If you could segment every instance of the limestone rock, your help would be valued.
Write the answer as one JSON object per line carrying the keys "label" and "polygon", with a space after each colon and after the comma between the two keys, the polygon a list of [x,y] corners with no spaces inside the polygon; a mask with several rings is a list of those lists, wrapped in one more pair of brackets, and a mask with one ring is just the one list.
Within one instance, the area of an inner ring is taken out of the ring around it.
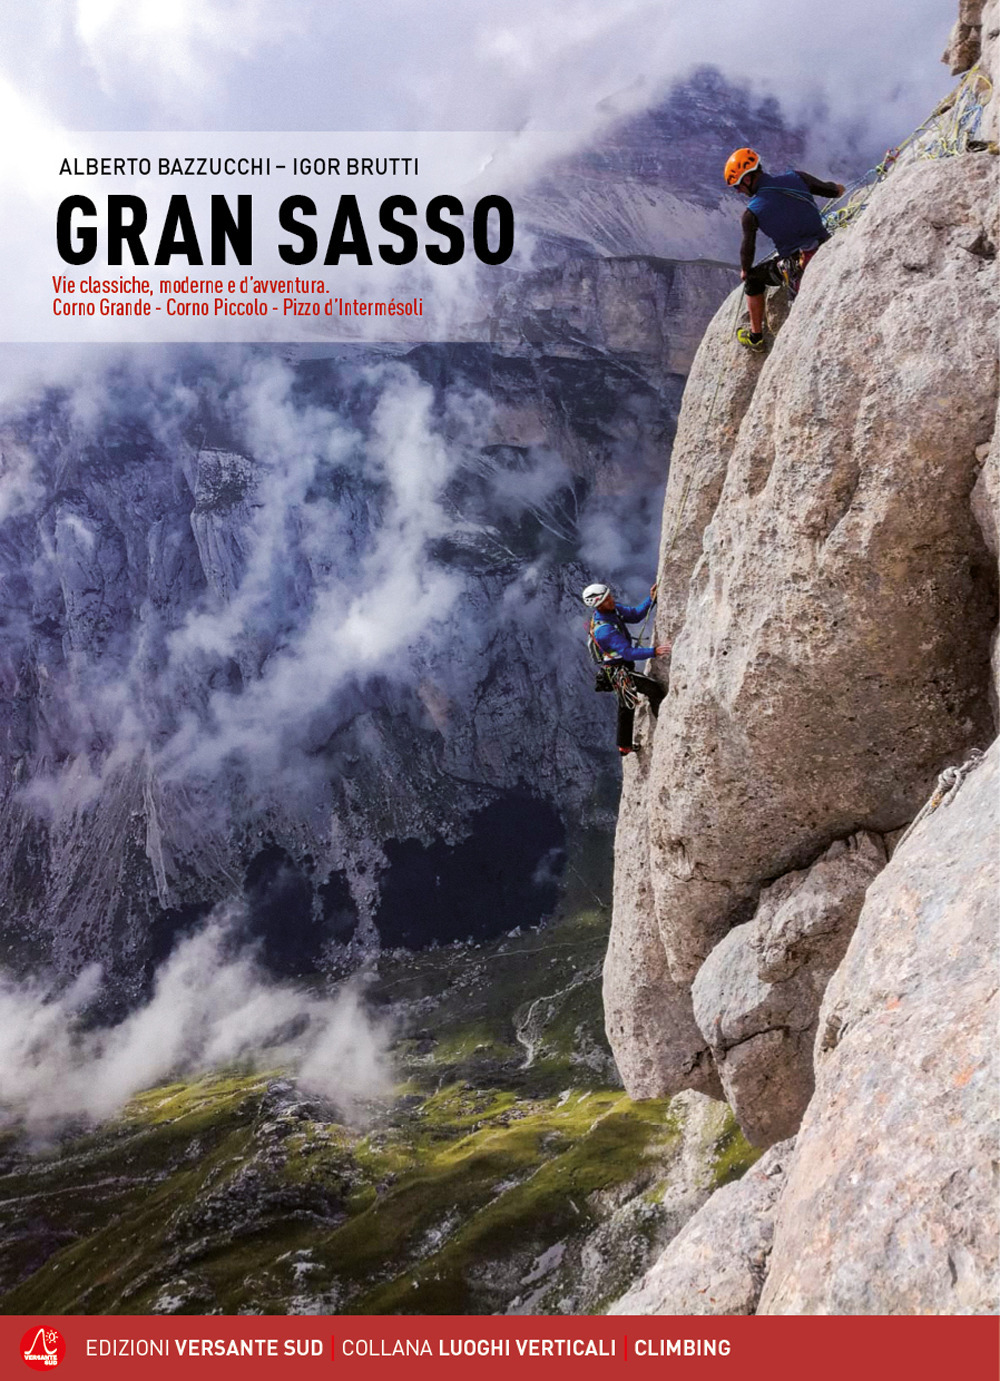
{"label": "limestone rock", "polygon": [[695,1018],[712,1051],[728,1099],[748,1140],[766,1146],[795,1133],[813,1090],[812,1053],[820,1004],[826,985],[845,952],[864,900],[865,890],[886,862],[885,848],[877,835],[861,834],[848,841],[836,841],[811,869],[789,873],[762,891],[754,920],[734,928],[717,946],[699,972],[692,990]]}
{"label": "limestone rock", "polygon": [[[629,789],[620,810],[615,847],[615,886],[613,920],[604,972],[604,1007],[607,1034],[623,1081],[633,1098],[665,1097],[685,1088],[695,1088],[714,1097],[721,1097],[721,1089],[704,1039],[694,1022],[689,989],[671,980],[651,905],[651,883],[648,872],[648,820],[644,792],[648,779],[648,747],[626,760],[624,770]],[[637,739],[648,738],[652,721],[645,709],[639,716]]]}
{"label": "limestone rock", "polygon": [[784,1184],[785,1170],[793,1144],[790,1140],[772,1147],[738,1182],[719,1188],[678,1234],[641,1282],[613,1305],[609,1314],[746,1315],[755,1313],[771,1247],[775,1209]]}
{"label": "limestone rock", "polygon": [[984,0],[960,0],[958,17],[950,33],[942,61],[948,65],[951,72],[957,74],[968,70],[980,57]]}
{"label": "limestone rock", "polygon": [[689,579],[702,550],[702,535],[718,502],[730,455],[759,376],[762,360],[746,352],[734,362],[731,337],[743,305],[743,288],[736,288],[717,312],[696,353],[682,401],[664,503],[658,578],[659,593],[656,623],[656,642],[671,641],[683,623]]}
{"label": "limestone rock", "polygon": [[[995,428],[990,445],[977,448],[977,457],[984,451],[983,466],[970,497],[972,511],[995,564],[1000,556],[1000,424]],[[990,695],[996,729],[1000,730],[1000,634],[995,631],[992,637]]]}
{"label": "limestone rock", "polygon": [[246,568],[251,539],[247,531],[251,526],[259,481],[258,468],[253,461],[241,455],[224,451],[202,449],[188,468],[195,502],[190,517],[202,569],[208,584],[221,601],[229,602],[239,587]]}
{"label": "limestone rock", "polygon": [[[1000,439],[995,432],[992,444],[977,449],[977,458],[983,459],[983,465],[971,495],[972,508],[988,548],[995,559],[1000,555],[1000,544],[998,540],[998,511],[1000,507]],[[980,450],[983,454],[979,457]]]}
{"label": "limestone rock", "polygon": [[847,840],[837,840],[810,869],[789,874],[763,890],[754,921],[754,945],[758,959],[757,967],[760,979],[773,983],[789,980],[805,966],[825,984],[841,960],[860,911],[866,889],[886,863],[886,851],[880,837],[863,831]]}
{"label": "limestone rock", "polygon": [[995,1311],[998,1292],[996,1169],[997,1131],[997,899],[1000,894],[999,743],[953,795],[917,825],[871,888],[845,959],[826,991],[816,1052],[816,1092],[803,1121],[777,1218],[771,1265],[759,1313],[975,1313]]}
{"label": "limestone rock", "polygon": [[[863,219],[829,243],[809,267],[798,303],[764,361],[690,585],[685,620],[674,645],[669,696],[660,713],[649,786],[651,869],[659,924],[674,980],[689,981],[727,930],[750,915],[762,882],[809,861],[832,840],[863,828],[882,833],[911,820],[942,765],[991,733],[985,681],[996,581],[968,504],[977,446],[992,433],[996,399],[996,274],[973,248],[992,233],[996,185],[991,158],[972,156],[908,166],[877,190]],[[723,366],[730,325],[723,307],[710,328]],[[733,372],[723,391],[740,390],[750,368],[730,342]],[[932,310],[937,324],[932,341],[920,324]]]}

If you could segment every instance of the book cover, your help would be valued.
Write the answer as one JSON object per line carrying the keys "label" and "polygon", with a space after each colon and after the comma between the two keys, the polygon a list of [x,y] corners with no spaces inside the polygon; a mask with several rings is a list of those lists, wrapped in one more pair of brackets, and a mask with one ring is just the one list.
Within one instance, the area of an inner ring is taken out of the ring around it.
{"label": "book cover", "polygon": [[[986,1035],[995,959],[996,294],[996,3],[802,4],[325,7],[302,3],[159,7],[79,1],[7,15],[0,436],[0,923],[5,1312],[24,1323],[28,1366],[63,1365],[45,1321],[69,1338],[68,1366],[226,1364],[225,1350],[176,1351],[185,1316],[510,1316],[501,1351],[431,1348],[439,1364],[617,1365],[618,1358],[728,1357],[738,1315],[983,1316],[995,1310],[995,1213],[987,1173],[997,1074]],[[403,1366],[369,1335],[300,1324],[275,1346],[242,1355]],[[146,1351],[87,1351],[67,1320],[141,1319]],[[607,1314],[671,1317],[674,1332],[619,1333]]]}

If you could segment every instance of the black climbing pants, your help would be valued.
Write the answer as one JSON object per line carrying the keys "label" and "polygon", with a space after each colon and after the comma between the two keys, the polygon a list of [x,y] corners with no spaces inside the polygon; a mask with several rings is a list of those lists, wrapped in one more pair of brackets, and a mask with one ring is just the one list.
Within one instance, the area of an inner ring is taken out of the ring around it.
{"label": "black climbing pants", "polygon": [[[617,733],[617,743],[619,750],[631,750],[633,746],[633,733],[635,706],[629,705],[620,694],[618,700]],[[646,676],[632,672],[631,679],[637,692],[646,696],[649,701],[651,711],[655,717],[667,690],[658,682]]]}

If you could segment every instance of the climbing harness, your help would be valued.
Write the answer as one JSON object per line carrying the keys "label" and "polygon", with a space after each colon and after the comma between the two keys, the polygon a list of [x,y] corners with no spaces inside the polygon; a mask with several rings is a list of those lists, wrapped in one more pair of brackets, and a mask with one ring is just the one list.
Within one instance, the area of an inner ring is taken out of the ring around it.
{"label": "climbing harness", "polygon": [[[614,654],[606,654],[597,641],[594,629],[596,616],[591,616],[588,627],[588,647],[592,659],[599,667],[595,679],[595,691],[607,693],[613,692],[622,706],[627,709],[635,709],[638,703],[638,693],[631,669],[621,661],[617,661]],[[641,647],[646,627],[656,602],[650,604],[638,640]]]}
{"label": "climbing harness", "polygon": [[974,749],[964,764],[948,766],[941,773],[931,796],[918,813],[897,842],[894,852],[898,852],[901,846],[920,823],[941,806],[950,803],[957,793],[965,779],[983,762],[984,754],[982,750]]}
{"label": "climbing harness", "polygon": [[778,268],[784,283],[790,304],[794,302],[798,292],[806,266],[814,256],[819,246],[811,249],[800,249],[788,256],[778,260]]}

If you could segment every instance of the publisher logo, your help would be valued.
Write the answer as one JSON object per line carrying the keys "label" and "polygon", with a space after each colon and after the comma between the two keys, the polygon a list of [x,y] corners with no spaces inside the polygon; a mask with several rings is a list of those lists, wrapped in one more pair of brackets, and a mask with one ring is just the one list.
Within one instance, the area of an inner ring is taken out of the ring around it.
{"label": "publisher logo", "polygon": [[57,1367],[65,1355],[65,1342],[58,1330],[44,1324],[30,1328],[21,1339],[21,1355],[28,1366],[40,1371],[44,1371]]}

